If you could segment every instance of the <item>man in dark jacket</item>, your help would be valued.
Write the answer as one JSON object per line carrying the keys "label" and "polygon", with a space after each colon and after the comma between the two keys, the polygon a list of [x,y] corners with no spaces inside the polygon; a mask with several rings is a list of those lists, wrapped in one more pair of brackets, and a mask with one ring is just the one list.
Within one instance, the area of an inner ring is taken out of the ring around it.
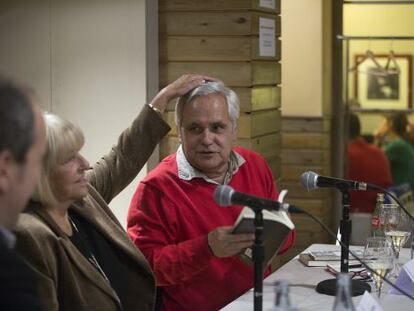
{"label": "man in dark jacket", "polygon": [[43,118],[40,110],[36,103],[32,92],[9,81],[0,79],[0,309],[13,311],[20,310],[43,310],[38,299],[35,279],[33,273],[20,256],[14,251],[15,237],[11,231],[15,225],[20,213],[24,208],[33,191],[38,180],[45,147],[45,128]]}

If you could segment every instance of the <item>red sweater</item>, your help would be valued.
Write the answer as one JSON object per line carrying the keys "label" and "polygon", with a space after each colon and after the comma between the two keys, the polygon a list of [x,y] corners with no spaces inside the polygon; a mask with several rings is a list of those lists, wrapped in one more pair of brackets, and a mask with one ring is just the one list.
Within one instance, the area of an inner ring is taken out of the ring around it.
{"label": "red sweater", "polygon": [[[389,163],[384,153],[381,149],[374,145],[369,144],[361,138],[350,142],[348,146],[348,169],[347,178],[353,180],[366,182],[375,184],[380,186],[386,188],[392,185],[392,178]],[[375,208],[376,198],[377,191],[351,191],[350,196],[351,212],[368,213],[372,213]]]}
{"label": "red sweater", "polygon": [[[140,184],[131,202],[128,218],[128,233],[149,261],[156,276],[157,286],[162,287],[162,310],[217,310],[234,300],[253,286],[253,269],[235,256],[224,258],[218,258],[212,255],[207,242],[207,234],[219,226],[233,225],[242,208],[241,206],[220,207],[214,202],[213,195],[216,186],[200,178],[196,178],[189,181],[178,178],[175,153],[163,160]],[[254,153],[242,148],[234,148],[246,161],[232,178],[229,185],[237,191],[244,192],[275,200],[277,196],[271,172],[264,160]],[[280,252],[284,252],[293,245],[294,235],[293,231]]]}

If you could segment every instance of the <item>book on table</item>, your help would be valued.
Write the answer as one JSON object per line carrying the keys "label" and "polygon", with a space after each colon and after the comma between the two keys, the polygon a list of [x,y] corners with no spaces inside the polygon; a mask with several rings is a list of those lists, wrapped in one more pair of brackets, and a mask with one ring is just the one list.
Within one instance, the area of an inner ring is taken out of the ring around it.
{"label": "book on table", "polygon": [[[294,229],[294,225],[285,211],[274,211],[262,210],[263,218],[263,231],[264,257],[264,264],[268,264],[273,258],[284,243],[290,231]],[[255,228],[254,223],[255,215],[254,211],[248,207],[244,207],[238,217],[234,225],[232,233],[255,233]],[[241,259],[251,264],[253,259],[252,248],[246,248],[240,255]]]}
{"label": "book on table", "polygon": [[[298,260],[305,265],[309,267],[325,267],[329,264],[334,264],[332,263],[340,262],[340,258],[335,260],[316,260],[308,253],[300,253],[299,256]],[[349,260],[349,265],[354,265],[360,263],[356,260]]]}
{"label": "book on table", "polygon": [[[303,253],[299,254],[299,261],[307,266],[312,267],[325,267],[329,264],[333,265],[337,262],[339,263],[341,259],[341,251],[339,250],[337,251],[312,251],[307,253]],[[349,253],[349,265],[356,265],[360,263]],[[363,250],[352,250],[353,253],[360,258],[364,257],[363,256]]]}
{"label": "book on table", "polygon": [[[327,260],[325,261],[340,260],[341,258],[341,250],[336,250],[334,251],[330,250],[327,250],[323,251],[310,251],[309,254],[313,260]],[[363,250],[352,250],[352,251],[357,257],[362,258],[363,256]],[[351,260],[354,256],[350,253],[349,252],[349,257]]]}

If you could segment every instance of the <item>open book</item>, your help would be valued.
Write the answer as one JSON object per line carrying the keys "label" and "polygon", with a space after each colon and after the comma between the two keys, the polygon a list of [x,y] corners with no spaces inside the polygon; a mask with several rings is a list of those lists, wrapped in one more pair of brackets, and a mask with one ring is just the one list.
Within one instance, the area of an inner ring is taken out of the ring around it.
{"label": "open book", "polygon": [[[288,216],[286,212],[280,211],[271,212],[263,209],[263,243],[265,248],[264,263],[265,265],[269,263],[277,253],[279,249],[283,244],[290,231],[294,229],[294,225]],[[255,215],[254,211],[248,207],[244,207],[236,221],[232,233],[254,233],[255,231],[254,221]],[[239,255],[243,260],[252,263],[253,254],[251,248],[247,248]]]}

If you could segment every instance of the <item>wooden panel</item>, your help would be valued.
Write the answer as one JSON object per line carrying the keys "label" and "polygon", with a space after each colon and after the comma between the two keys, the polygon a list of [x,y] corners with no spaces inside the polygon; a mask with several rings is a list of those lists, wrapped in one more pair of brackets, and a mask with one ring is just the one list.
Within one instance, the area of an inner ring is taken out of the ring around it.
{"label": "wooden panel", "polygon": [[[240,104],[240,108],[241,112],[251,112],[260,110],[280,108],[281,106],[281,88],[277,86],[257,86],[253,87],[235,87],[231,90],[235,91],[239,98]],[[176,100],[174,100],[169,103],[167,107],[167,111],[175,111]]]}
{"label": "wooden panel", "polygon": [[292,132],[287,133],[282,133],[282,144],[284,149],[330,149],[330,133],[314,133]]}
{"label": "wooden panel", "polygon": [[174,81],[182,75],[190,73],[197,73],[209,75],[217,78],[223,81],[227,86],[234,87],[249,87],[259,85],[271,85],[280,84],[281,80],[281,67],[280,63],[265,61],[255,61],[251,62],[176,62],[160,63],[160,85],[162,87]]}
{"label": "wooden panel", "polygon": [[178,137],[176,136],[165,136],[161,141],[159,145],[159,150],[160,160],[164,159],[166,157],[171,154],[175,153],[177,151],[179,144],[180,146],[180,141]]}
{"label": "wooden panel", "polygon": [[[286,201],[302,208],[311,214],[322,220],[325,224],[329,226],[332,220],[333,210],[333,202],[332,198],[334,193],[333,189],[316,189],[312,191],[308,191],[301,185],[300,180],[301,175],[307,171],[313,171],[319,174],[326,175],[330,175],[331,166],[330,118],[283,117],[282,122],[282,179],[281,186],[289,190]],[[292,218],[297,230],[297,236],[295,244],[295,248],[291,252],[303,249],[314,243],[325,243],[331,241],[329,237],[319,225],[309,217],[305,215],[293,214]]]}
{"label": "wooden panel", "polygon": [[313,215],[318,216],[325,215],[326,211],[330,209],[332,202],[330,197],[327,197],[319,199],[310,199],[290,198],[289,192],[286,198],[286,199],[289,203],[297,206],[307,211]]}
{"label": "wooden panel", "polygon": [[332,194],[332,190],[328,189],[318,189],[311,191],[306,190],[300,183],[299,181],[297,182],[284,182],[284,181],[280,183],[279,189],[283,189],[285,188],[289,190],[289,199],[291,198],[306,199],[323,199],[329,197],[330,194]]}
{"label": "wooden panel", "polygon": [[184,36],[168,36],[170,37],[160,39],[160,59],[164,61],[238,61],[263,60],[280,60],[281,52],[281,41],[277,39],[275,43],[276,49],[275,57],[264,57],[259,55],[259,39],[257,36],[217,37],[196,36],[192,37]]}
{"label": "wooden panel", "polygon": [[266,135],[258,137],[252,138],[239,138],[236,143],[236,144],[248,149],[252,150],[260,154],[264,157],[268,157],[279,156],[280,152],[280,133],[273,133],[275,134]]}
{"label": "wooden panel", "polygon": [[251,112],[266,109],[272,109],[281,107],[281,88],[276,86],[256,86],[258,87],[246,88],[232,88],[238,94],[240,102],[240,107],[242,112]]}
{"label": "wooden panel", "polygon": [[248,138],[260,136],[280,131],[280,124],[281,114],[280,110],[276,109],[274,110],[270,110],[254,112],[249,114],[241,114],[238,123],[238,137],[243,138]]}
{"label": "wooden panel", "polygon": [[[291,217],[292,221],[295,225],[295,226],[298,231],[317,232],[322,232],[323,230],[320,225],[308,216],[307,215],[291,214]],[[330,225],[330,215],[326,215],[321,217],[316,217],[322,222],[329,227]]]}
{"label": "wooden panel", "polygon": [[312,244],[317,243],[329,243],[331,239],[329,238],[328,234],[323,231],[322,230],[318,232],[313,232],[303,231],[297,230],[297,232],[295,242],[295,247],[301,247],[306,248]]}
{"label": "wooden panel", "polygon": [[243,11],[222,11],[208,12],[198,11],[194,12],[177,11],[173,12],[160,12],[159,17],[159,26],[160,36],[192,35],[195,36],[207,35],[211,36],[218,35],[229,35],[233,36],[242,35],[259,35],[259,18],[266,18],[275,20],[275,35],[280,36],[281,25],[279,16],[263,13]]}
{"label": "wooden panel", "polygon": [[282,155],[283,165],[289,164],[293,164],[303,166],[326,166],[330,165],[330,150],[325,151],[317,150],[302,150],[299,152],[296,150],[286,150],[282,149]]}
{"label": "wooden panel", "polygon": [[218,7],[221,10],[252,10],[265,11],[273,13],[280,13],[280,0],[275,0],[275,9],[268,8],[260,6],[260,0],[195,0],[159,0],[159,11],[193,11],[196,9],[200,11],[210,11],[208,10],[216,11]]}
{"label": "wooden panel", "polygon": [[276,156],[272,157],[266,157],[264,158],[268,165],[271,171],[274,178],[274,180],[278,180],[280,175],[281,167],[281,161],[279,156]]}
{"label": "wooden panel", "polygon": [[175,123],[175,113],[170,111],[163,113],[163,117],[164,121],[168,123],[168,124],[171,128],[170,133],[169,131],[168,135],[173,136],[178,136],[177,129],[177,127]]}
{"label": "wooden panel", "polygon": [[282,127],[284,132],[329,132],[331,127],[330,122],[330,118],[315,118],[293,117],[284,117]]}
{"label": "wooden panel", "polygon": [[329,172],[326,167],[320,166],[305,166],[289,165],[285,165],[282,170],[282,179],[287,182],[289,181],[298,182],[300,179],[303,173],[307,171],[312,171],[320,175],[329,175]]}

